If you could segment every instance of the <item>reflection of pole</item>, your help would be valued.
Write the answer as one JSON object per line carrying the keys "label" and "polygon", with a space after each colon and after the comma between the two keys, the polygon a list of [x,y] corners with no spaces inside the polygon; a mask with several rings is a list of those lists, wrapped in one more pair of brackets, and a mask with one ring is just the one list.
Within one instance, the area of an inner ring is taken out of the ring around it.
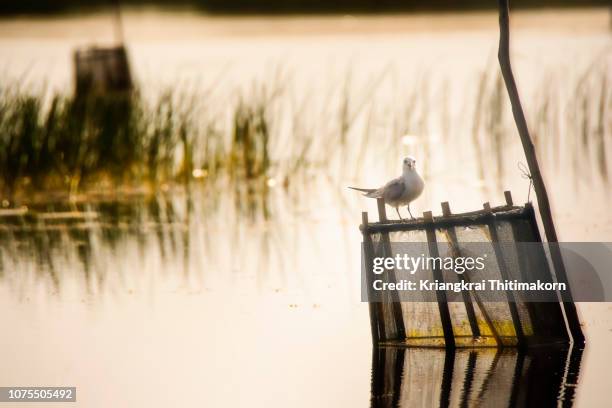
{"label": "reflection of pole", "polygon": [[124,44],[124,36],[122,23],[120,5],[119,0],[113,0],[114,8],[114,13],[115,39],[118,45],[123,46]]}
{"label": "reflection of pole", "polygon": [[[551,257],[558,281],[568,284],[565,267],[557,244],[558,240],[552,217],[546,188],[538,164],[535,149],[530,136],[512,71],[509,52],[509,0],[498,0],[499,6],[499,21],[500,33],[498,57],[503,78],[508,92],[514,118],[519,134],[533,182],[537,198],[538,206],[544,229],[548,242],[552,243],[551,248]],[[583,344],[585,339],[581,329],[576,308],[569,290],[563,300],[564,307],[571,335],[576,343]]]}
{"label": "reflection of pole", "polygon": [[441,382],[440,392],[439,407],[442,408],[446,408],[450,406],[450,401],[453,376],[454,371],[455,355],[455,348],[448,348],[445,352],[445,356]]}

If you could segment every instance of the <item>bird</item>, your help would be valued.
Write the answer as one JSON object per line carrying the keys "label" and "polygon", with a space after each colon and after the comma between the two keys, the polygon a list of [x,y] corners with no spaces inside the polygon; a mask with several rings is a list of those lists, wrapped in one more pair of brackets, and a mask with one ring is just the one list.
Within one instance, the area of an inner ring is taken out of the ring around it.
{"label": "bird", "polygon": [[370,198],[383,198],[385,203],[390,206],[395,208],[400,220],[403,220],[399,211],[399,206],[406,205],[411,218],[414,220],[410,210],[410,203],[419,197],[424,189],[425,183],[416,170],[416,161],[413,157],[409,156],[403,159],[402,170],[402,175],[390,181],[383,186],[377,189],[373,189],[353,187],[348,188],[365,193],[364,196]]}

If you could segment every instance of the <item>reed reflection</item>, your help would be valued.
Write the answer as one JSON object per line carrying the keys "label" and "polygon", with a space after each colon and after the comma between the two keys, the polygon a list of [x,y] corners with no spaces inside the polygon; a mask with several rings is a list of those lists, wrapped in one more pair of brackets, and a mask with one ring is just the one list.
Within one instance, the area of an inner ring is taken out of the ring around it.
{"label": "reed reflection", "polygon": [[[196,290],[204,275],[215,271],[226,274],[241,269],[244,265],[234,264],[241,259],[254,259],[261,271],[286,263],[283,248],[292,239],[299,239],[287,225],[294,225],[295,215],[294,202],[272,193],[270,188],[249,185],[219,193],[220,187],[191,186],[187,189],[177,189],[154,195],[133,195],[110,197],[87,197],[75,201],[63,200],[33,203],[24,206],[0,210],[0,278],[26,297],[28,284],[38,281],[46,281],[51,293],[60,292],[65,284],[76,281],[83,286],[90,295],[109,288],[123,290],[131,288],[130,282],[142,272],[182,282],[183,286]],[[236,253],[246,254],[241,257],[229,256]],[[280,267],[272,269],[283,271]]]}

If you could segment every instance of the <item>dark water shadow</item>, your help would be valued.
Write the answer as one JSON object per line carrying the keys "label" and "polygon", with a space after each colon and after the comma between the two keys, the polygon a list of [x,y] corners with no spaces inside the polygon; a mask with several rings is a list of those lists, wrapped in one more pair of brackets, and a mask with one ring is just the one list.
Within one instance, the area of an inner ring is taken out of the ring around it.
{"label": "dark water shadow", "polygon": [[541,348],[524,351],[513,349],[461,349],[456,351],[430,348],[374,348],[372,363],[371,408],[404,407],[555,407],[572,407],[574,398],[583,350],[575,348]]}

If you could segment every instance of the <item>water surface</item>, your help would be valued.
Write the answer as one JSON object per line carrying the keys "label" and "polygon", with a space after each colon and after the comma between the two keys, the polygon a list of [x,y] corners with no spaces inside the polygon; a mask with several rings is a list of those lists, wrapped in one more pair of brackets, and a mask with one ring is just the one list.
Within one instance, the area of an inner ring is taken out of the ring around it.
{"label": "water surface", "polygon": [[[155,195],[81,196],[71,201],[41,196],[9,203],[0,213],[0,304],[6,331],[0,338],[0,357],[9,370],[0,371],[1,385],[75,385],[78,389],[78,406],[158,406],[181,405],[228,406],[438,406],[441,398],[456,406],[520,405],[538,383],[547,405],[606,406],[612,320],[608,303],[579,305],[589,345],[581,359],[579,350],[524,354],[510,350],[459,351],[452,356],[438,350],[385,350],[383,372],[397,381],[381,376],[381,354],[372,355],[367,306],[359,301],[360,211],[375,212],[375,204],[345,189],[348,184],[376,185],[397,174],[402,156],[414,154],[428,186],[413,208],[417,214],[430,209],[439,214],[439,202],[450,201],[454,212],[481,208],[483,202],[502,203],[504,189],[512,189],[517,204],[528,199],[528,183],[516,166],[523,159],[506,104],[502,110],[503,166],[474,150],[471,123],[475,90],[482,72],[495,73],[496,15],[488,13],[438,17],[414,16],[295,18],[214,18],[200,15],[131,12],[124,15],[132,65],[145,95],[154,98],[163,87],[204,88],[221,81],[215,101],[222,112],[224,98],[258,80],[272,81],[278,64],[291,73],[291,90],[284,102],[312,93],[308,103],[323,152],[334,134],[317,114],[330,89],[337,90],[351,71],[350,89],[356,101],[366,100],[367,109],[351,106],[358,118],[348,135],[348,148],[288,188],[273,182],[268,193],[251,198],[226,185],[194,181],[189,189],[163,185]],[[606,11],[523,13],[516,18],[513,57],[531,123],[538,123],[529,109],[540,106],[542,83],[549,77],[560,112],[572,111],[570,102],[585,73],[609,70],[611,44]],[[570,241],[609,241],[612,237],[609,183],[589,156],[596,147],[580,144],[571,120],[559,114],[560,133],[539,146],[560,238]],[[23,77],[34,89],[44,81],[51,89],[70,89],[70,54],[75,46],[112,41],[106,14],[49,18],[24,18],[0,22],[0,58],[8,77]],[[282,128],[276,133],[275,157],[282,157],[284,142],[293,135]],[[406,119],[407,96],[415,89],[416,113]],[[373,94],[367,90],[378,76],[383,78]],[[496,171],[479,173],[481,165]]]}

